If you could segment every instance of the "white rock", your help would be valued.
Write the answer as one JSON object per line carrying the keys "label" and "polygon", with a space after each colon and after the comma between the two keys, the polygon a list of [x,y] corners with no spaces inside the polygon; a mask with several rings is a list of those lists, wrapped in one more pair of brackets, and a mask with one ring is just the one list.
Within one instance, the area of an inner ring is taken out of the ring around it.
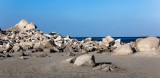
{"label": "white rock", "polygon": [[17,45],[14,45],[12,49],[13,49],[14,52],[18,52],[20,49],[21,48]]}
{"label": "white rock", "polygon": [[16,23],[16,27],[17,27],[22,30],[26,30],[35,29],[37,28],[35,24],[31,23],[30,23],[27,21],[23,19],[17,24]]}
{"label": "white rock", "polygon": [[124,44],[126,45],[121,45],[123,46],[117,48],[112,52],[114,52],[113,55],[126,55],[133,54],[133,52],[129,44]]}
{"label": "white rock", "polygon": [[28,23],[29,25],[29,22],[23,19],[16,25],[16,26],[20,28],[20,29],[24,29],[24,28]]}
{"label": "white rock", "polygon": [[116,41],[115,39],[115,45],[114,43],[113,47],[120,47],[121,45],[121,39],[117,39]]}
{"label": "white rock", "polygon": [[59,47],[62,47],[63,45],[63,41],[58,41],[54,43]]}
{"label": "white rock", "polygon": [[140,39],[136,41],[136,50],[141,52],[145,51],[143,52],[146,52],[149,51],[147,52],[152,51],[157,51],[159,46],[159,42],[160,42],[158,38],[154,37],[147,37],[149,38]]}
{"label": "white rock", "polygon": [[33,48],[35,49],[40,48],[40,42],[37,42],[36,44],[35,42]]}
{"label": "white rock", "polygon": [[35,24],[31,23],[27,24],[24,28],[25,30],[36,29],[37,28]]}
{"label": "white rock", "polygon": [[20,45],[23,46],[28,46],[32,47],[33,46],[33,42],[21,42]]}
{"label": "white rock", "polygon": [[102,43],[106,45],[107,46],[109,46],[109,43],[115,40],[110,36],[106,36],[108,37],[102,39]]}
{"label": "white rock", "polygon": [[54,41],[62,41],[63,40],[62,36],[58,36]]}
{"label": "white rock", "polygon": [[95,66],[95,59],[94,55],[93,55],[86,54],[82,55],[76,58],[75,62],[74,63],[75,65],[80,66]]}

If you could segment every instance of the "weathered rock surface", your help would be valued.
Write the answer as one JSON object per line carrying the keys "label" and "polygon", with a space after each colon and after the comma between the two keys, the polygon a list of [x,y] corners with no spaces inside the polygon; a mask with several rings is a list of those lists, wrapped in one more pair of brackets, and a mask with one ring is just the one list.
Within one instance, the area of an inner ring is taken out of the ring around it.
{"label": "weathered rock surface", "polygon": [[154,37],[147,37],[149,38],[140,39],[136,40],[136,50],[141,52],[145,51],[143,52],[146,52],[149,51],[147,52],[152,51],[157,51],[159,46],[159,42],[160,42],[158,38]]}
{"label": "weathered rock surface", "polygon": [[30,23],[27,21],[23,19],[24,20],[22,20],[15,26],[22,30],[26,30],[35,29],[37,28],[35,24],[31,23]]}
{"label": "weathered rock surface", "polygon": [[86,54],[82,55],[76,58],[76,59],[74,63],[75,65],[80,66],[93,66],[91,67],[95,66],[95,59],[94,55],[93,55]]}
{"label": "weathered rock surface", "polygon": [[122,45],[122,46],[115,49],[113,54],[116,55],[126,55],[133,54],[133,52],[129,44],[124,44],[126,45]]}
{"label": "weathered rock surface", "polygon": [[[37,30],[37,26],[36,25],[25,20],[22,20],[14,26],[6,30],[0,30],[0,53],[5,53],[22,52],[20,51],[25,52],[29,51],[32,52],[43,52],[48,53],[61,52],[65,52],[70,56],[78,56],[82,54],[86,54],[90,52],[95,52],[100,53],[107,52],[107,54],[112,52],[117,55],[127,55],[137,51],[160,51],[159,46],[159,39],[155,37],[151,37],[142,39],[137,39],[136,42],[130,43],[127,45],[123,45],[123,44],[120,39],[115,40],[110,36],[108,36],[102,39],[102,41],[98,41],[93,39],[94,38],[87,38],[81,41],[79,41],[75,39],[73,39],[69,36],[65,37],[65,38],[59,34],[53,32],[49,34],[46,34],[39,30]],[[88,58],[90,57],[85,57]]]}
{"label": "weathered rock surface", "polygon": [[114,40],[111,36],[107,36],[107,37],[102,39],[103,44],[107,46],[109,46],[111,42],[114,42]]}

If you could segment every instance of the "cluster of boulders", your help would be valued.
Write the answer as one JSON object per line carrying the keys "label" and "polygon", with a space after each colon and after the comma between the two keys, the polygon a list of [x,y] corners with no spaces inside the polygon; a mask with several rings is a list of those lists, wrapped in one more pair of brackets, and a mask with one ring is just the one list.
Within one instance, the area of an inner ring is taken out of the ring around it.
{"label": "cluster of boulders", "polygon": [[132,53],[137,54],[145,54],[147,57],[147,53],[149,55],[153,54],[156,55],[157,54],[158,55],[160,50],[159,45],[160,45],[160,41],[159,38],[155,37],[148,37],[144,38],[140,38],[138,39],[134,42],[124,44],[117,48],[113,51],[114,53],[112,54],[119,55],[125,55],[134,54]]}
{"label": "cluster of boulders", "polygon": [[39,30],[37,30],[37,26],[33,23],[31,23],[25,20],[21,20],[19,23],[12,27],[6,30],[0,30],[0,52],[2,55],[7,53],[20,52],[24,52],[28,51],[33,52],[43,52],[47,53],[56,52],[64,52],[68,53],[68,55],[72,56],[76,56],[77,54],[81,54],[85,53],[92,52],[96,51],[97,53],[101,53],[105,52],[110,53],[114,55],[127,55],[132,54],[136,52],[142,52],[159,51],[159,47],[160,43],[159,39],[155,37],[142,38],[138,39],[134,42],[129,43],[125,43],[125,44],[121,42],[121,38],[116,40],[110,36],[108,36],[102,39],[102,41],[98,41],[91,38],[87,38],[81,41],[79,41],[76,39],[72,39],[70,36],[64,37],[54,32],[47,34],[46,34]]}
{"label": "cluster of boulders", "polygon": [[65,60],[61,61],[61,63],[65,63],[72,64],[76,66],[86,66],[93,67],[92,70],[95,71],[102,71],[107,72],[111,71],[109,72],[117,70],[119,68],[117,67],[111,63],[96,63],[95,60],[95,56],[91,54],[84,54],[76,57],[72,57]]}

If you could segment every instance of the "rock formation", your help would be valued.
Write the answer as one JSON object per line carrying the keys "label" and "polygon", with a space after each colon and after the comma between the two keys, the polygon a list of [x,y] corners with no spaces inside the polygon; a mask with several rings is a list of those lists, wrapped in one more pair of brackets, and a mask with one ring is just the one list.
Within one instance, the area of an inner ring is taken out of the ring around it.
{"label": "rock formation", "polygon": [[149,37],[147,38],[141,39],[137,39],[136,42],[136,50],[142,52],[156,51],[157,51],[159,46],[159,42],[160,42],[158,38],[154,37]]}
{"label": "rock formation", "polygon": [[142,38],[138,39],[134,42],[127,44],[122,44],[121,39],[113,40],[115,39],[110,36],[108,36],[102,39],[102,41],[98,41],[91,38],[87,38],[81,41],[75,40],[77,39],[72,39],[70,36],[64,37],[59,34],[52,32],[50,34],[46,34],[39,30],[38,30],[36,25],[27,21],[23,19],[24,20],[22,20],[14,26],[6,30],[0,30],[0,53],[3,54],[11,53],[16,52],[24,52],[28,51],[33,52],[41,52],[48,53],[61,52],[65,52],[70,56],[77,56],[82,54],[86,54],[90,52],[94,52],[94,51],[98,53],[104,53],[102,52],[112,53],[118,55],[126,55],[133,54],[133,52],[143,52],[156,51],[160,51],[159,44],[159,39],[155,37]]}

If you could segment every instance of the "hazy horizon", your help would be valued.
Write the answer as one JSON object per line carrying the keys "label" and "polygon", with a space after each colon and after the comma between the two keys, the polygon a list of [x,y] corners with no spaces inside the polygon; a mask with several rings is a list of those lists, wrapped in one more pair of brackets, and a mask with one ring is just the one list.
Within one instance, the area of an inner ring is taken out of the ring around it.
{"label": "hazy horizon", "polygon": [[0,0],[0,12],[1,10],[0,19],[0,27],[1,29],[5,29],[9,28],[17,23],[22,19],[26,19],[27,21],[35,23],[38,27],[38,29],[46,33],[55,32],[56,32],[64,36],[69,35],[72,37],[104,37],[108,35],[115,37],[129,37],[150,36],[160,36],[160,31],[159,33],[160,25],[160,0],[98,0],[45,0],[12,0]]}

